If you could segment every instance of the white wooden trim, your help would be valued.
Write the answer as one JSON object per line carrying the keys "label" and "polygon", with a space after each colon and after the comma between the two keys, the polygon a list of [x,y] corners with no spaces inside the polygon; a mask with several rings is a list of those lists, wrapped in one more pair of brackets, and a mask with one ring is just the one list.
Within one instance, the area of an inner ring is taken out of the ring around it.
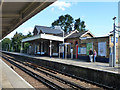
{"label": "white wooden trim", "polygon": [[90,33],[94,38],[94,35],[88,30],[87,32],[80,36],[82,37],[88,33]]}
{"label": "white wooden trim", "polygon": [[57,36],[46,34],[41,34],[41,38],[51,40],[59,41],[63,41],[65,39],[63,37]]}
{"label": "white wooden trim", "polygon": [[76,30],[72,32],[65,37],[66,38],[72,35],[73,33],[78,32],[80,32]]}
{"label": "white wooden trim", "polygon": [[22,38],[22,42],[25,42],[35,40],[41,38],[41,35],[36,35],[31,37],[23,39]]}
{"label": "white wooden trim", "polygon": [[23,39],[22,38],[22,42],[33,41],[31,40],[41,39],[39,38],[50,40],[59,41],[63,41],[65,39],[63,37],[57,36],[46,34],[41,34],[39,35],[35,35],[35,36]]}

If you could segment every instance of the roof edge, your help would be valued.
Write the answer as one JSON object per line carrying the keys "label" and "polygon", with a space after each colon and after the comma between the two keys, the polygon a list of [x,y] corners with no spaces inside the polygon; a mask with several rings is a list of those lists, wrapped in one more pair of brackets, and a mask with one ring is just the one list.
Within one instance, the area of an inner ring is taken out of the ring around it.
{"label": "roof edge", "polygon": [[85,32],[85,33],[79,37],[83,37],[85,34],[89,33],[94,37],[96,36],[94,35],[88,30],[89,31]]}
{"label": "roof edge", "polygon": [[75,30],[69,34],[65,37],[63,38],[65,39],[73,34],[73,33],[78,32],[80,31],[77,30]]}

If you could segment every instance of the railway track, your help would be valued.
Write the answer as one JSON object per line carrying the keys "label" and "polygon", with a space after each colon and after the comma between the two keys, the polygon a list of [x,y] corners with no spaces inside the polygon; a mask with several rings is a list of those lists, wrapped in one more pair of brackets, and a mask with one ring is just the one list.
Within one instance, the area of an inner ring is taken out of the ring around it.
{"label": "railway track", "polygon": [[[5,58],[7,58],[8,60],[8,58],[13,60],[12,63],[14,61],[21,63],[24,65],[29,67],[39,72],[44,74],[49,77],[58,81],[64,84],[68,85],[69,89],[81,89],[85,90],[90,88],[83,87],[83,86],[69,81],[60,77],[55,75],[55,74],[60,73],[67,76],[78,79],[79,80],[89,83],[92,83],[94,85],[98,85],[100,88],[101,90],[101,87],[105,89],[114,89],[111,87],[105,86],[98,83],[95,83],[91,81],[86,80],[82,78],[75,76],[65,73],[62,72],[54,69],[53,71],[53,69],[51,70],[50,68],[36,65],[32,63],[28,62],[24,62],[8,56],[7,54],[7,57],[4,53],[2,57]],[[60,87],[62,86],[57,84],[56,86],[56,83],[54,83],[55,85],[50,84],[53,83],[53,82],[50,83],[48,79],[48,81],[42,80],[44,81],[40,81],[43,83],[53,89],[67,89],[64,87]],[[36,76],[36,72],[35,74],[34,73],[30,72],[31,73],[34,74],[32,75],[30,76],[34,77],[34,76],[35,75],[35,77],[37,77],[39,76],[37,74]],[[28,71],[26,69],[22,71]],[[45,83],[43,82],[47,82],[47,84]],[[28,72],[29,76],[30,74]],[[42,76],[41,78],[43,78]],[[37,78],[35,79],[39,79]],[[9,61],[11,62],[10,60]]]}
{"label": "railway track", "polygon": [[[16,59],[12,60],[13,59],[5,55],[3,55],[2,58],[3,58],[12,64],[19,68],[23,71],[31,76],[41,82],[48,86],[48,87],[52,89],[58,90],[61,89],[59,90],[63,89],[61,90],[68,89],[80,89],[84,90],[88,89],[88,88],[81,86],[69,81],[62,78],[56,76],[47,72],[46,72],[43,70],[38,69],[30,65],[17,60],[16,61],[15,60]],[[18,62],[23,64],[24,65],[29,67],[35,69],[40,72],[43,73],[49,77],[60,82],[60,83],[65,84],[65,86],[64,88],[61,84],[55,83],[53,82],[48,79],[44,78],[45,77],[38,75],[40,74],[37,74],[34,72],[28,69],[27,69],[23,66],[15,62],[17,61]],[[54,73],[56,72],[51,72]],[[67,86],[69,87],[66,87]]]}

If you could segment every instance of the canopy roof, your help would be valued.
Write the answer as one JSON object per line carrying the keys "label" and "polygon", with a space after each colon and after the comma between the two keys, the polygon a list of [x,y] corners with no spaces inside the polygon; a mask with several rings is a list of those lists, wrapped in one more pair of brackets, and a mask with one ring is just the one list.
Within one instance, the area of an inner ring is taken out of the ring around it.
{"label": "canopy roof", "polygon": [[35,15],[39,12],[46,8],[47,7],[51,4],[57,0],[52,0],[52,2],[49,2],[49,0],[43,0],[43,2],[35,2],[36,1],[34,0],[34,2],[10,2],[6,2],[6,0],[1,0],[0,5],[0,9],[1,9],[0,13],[2,13],[0,16],[0,18],[2,22],[1,21],[2,25],[1,25],[2,27],[0,28],[1,30],[0,35],[0,39],[2,39],[3,38],[15,29],[22,24],[27,20],[34,16]]}
{"label": "canopy roof", "polygon": [[51,27],[42,26],[38,26],[36,25],[33,32],[34,33],[36,29],[38,33],[43,32],[41,33],[50,34],[58,34],[62,33],[62,29],[55,29]]}
{"label": "canopy roof", "polygon": [[43,39],[47,40],[58,41],[64,41],[64,38],[59,36],[52,35],[46,34],[40,34],[38,35],[37,35],[23,39],[22,38],[22,42],[31,42],[31,41]]}

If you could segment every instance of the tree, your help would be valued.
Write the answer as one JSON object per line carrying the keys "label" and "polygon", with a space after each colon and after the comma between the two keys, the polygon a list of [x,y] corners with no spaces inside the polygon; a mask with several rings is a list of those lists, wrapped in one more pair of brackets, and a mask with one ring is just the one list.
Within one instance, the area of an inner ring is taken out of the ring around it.
{"label": "tree", "polygon": [[16,32],[12,39],[12,45],[14,49],[13,51],[18,52],[20,52],[21,45],[21,41],[24,37],[25,36],[21,33],[18,33]]}
{"label": "tree", "polygon": [[28,34],[23,37],[23,38],[32,37],[32,35],[30,31],[29,30]]}
{"label": "tree", "polygon": [[74,30],[79,30],[77,31],[81,32],[85,31],[85,21],[81,21],[80,18],[79,18],[74,21],[74,19],[72,18],[73,17],[68,14],[64,15],[65,16],[62,15],[56,20],[52,23],[52,27],[56,26],[60,26],[62,30],[63,29],[65,32],[72,31],[72,25],[74,22]]}
{"label": "tree", "polygon": [[81,23],[80,22],[80,18],[79,18],[75,20],[74,29],[75,30],[76,30],[80,31],[80,27]]}
{"label": "tree", "polygon": [[[16,32],[12,39],[11,40],[8,38],[3,39],[2,42],[2,50],[12,51],[16,52],[20,52],[21,47],[21,43],[22,39],[29,37],[33,36],[32,35],[30,31],[27,35],[24,35],[21,33]],[[30,44],[28,43],[24,43],[23,47],[24,45],[23,50],[23,52],[27,52],[27,48],[28,49]]]}
{"label": "tree", "polygon": [[[24,42],[23,52],[26,53],[27,53],[27,51],[30,45],[30,43],[26,42],[25,44]],[[32,37],[32,35],[30,31],[26,36],[23,37],[25,38]]]}
{"label": "tree", "polygon": [[6,38],[2,40],[2,50],[9,51],[10,51],[11,40],[8,38]]}
{"label": "tree", "polygon": [[73,20],[72,16],[71,16],[69,14],[63,15],[65,16],[61,15],[57,20],[52,23],[52,27],[56,26],[60,26],[62,30],[63,29],[66,33],[67,32],[72,30],[72,25],[74,21]]}
{"label": "tree", "polygon": [[85,24],[85,21],[82,21],[81,24],[81,31],[85,31],[85,26],[86,28]]}
{"label": "tree", "polygon": [[81,32],[85,31],[85,22],[80,20],[80,18],[79,18],[75,20],[74,29],[77,30]]}

